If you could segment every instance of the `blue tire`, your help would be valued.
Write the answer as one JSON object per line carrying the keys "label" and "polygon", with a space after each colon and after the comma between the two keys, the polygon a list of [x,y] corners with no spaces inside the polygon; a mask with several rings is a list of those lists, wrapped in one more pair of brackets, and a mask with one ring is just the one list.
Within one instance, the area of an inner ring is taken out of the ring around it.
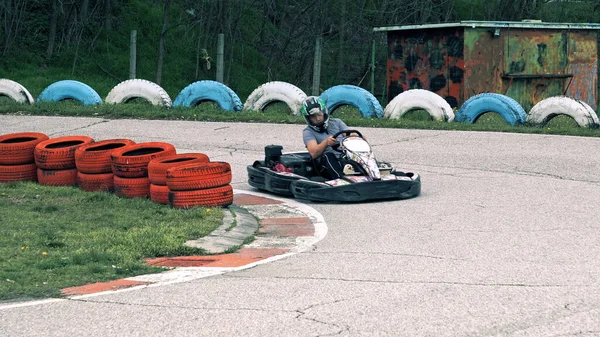
{"label": "blue tire", "polygon": [[192,107],[206,101],[212,101],[218,104],[223,110],[230,111],[241,111],[243,106],[241,100],[235,92],[225,85],[217,81],[205,80],[201,80],[193,83],[184,88],[178,95],[175,100],[173,106]]}
{"label": "blue tire", "polygon": [[351,105],[358,108],[363,118],[382,118],[384,113],[381,105],[377,99],[372,94],[366,90],[357,86],[351,85],[337,85],[325,90],[320,96],[326,103],[331,115],[335,109],[342,105]]}
{"label": "blue tire", "polygon": [[506,123],[515,126],[524,124],[526,120],[527,114],[517,101],[507,96],[493,93],[483,93],[472,97],[465,102],[457,112],[455,117],[455,121],[458,122],[475,123],[480,116],[487,112],[495,112],[502,116]]}
{"label": "blue tire", "polygon": [[102,100],[96,91],[85,83],[72,80],[61,80],[63,81],[58,81],[45,88],[37,99],[37,102],[56,102],[67,99],[72,99],[77,101],[86,106],[89,105],[94,105],[101,104]]}

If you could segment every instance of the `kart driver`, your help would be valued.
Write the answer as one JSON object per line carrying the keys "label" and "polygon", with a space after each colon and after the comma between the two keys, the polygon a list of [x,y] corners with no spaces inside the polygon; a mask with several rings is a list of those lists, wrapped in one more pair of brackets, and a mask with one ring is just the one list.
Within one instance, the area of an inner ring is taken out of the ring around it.
{"label": "kart driver", "polygon": [[331,179],[341,178],[343,171],[340,161],[341,152],[333,150],[332,147],[336,142],[344,137],[344,134],[339,135],[337,140],[331,136],[338,132],[348,129],[347,125],[341,120],[337,118],[330,118],[325,102],[320,98],[316,96],[309,96],[303,102],[301,109],[301,113],[305,118],[307,125],[303,131],[303,141],[312,159],[315,160]]}

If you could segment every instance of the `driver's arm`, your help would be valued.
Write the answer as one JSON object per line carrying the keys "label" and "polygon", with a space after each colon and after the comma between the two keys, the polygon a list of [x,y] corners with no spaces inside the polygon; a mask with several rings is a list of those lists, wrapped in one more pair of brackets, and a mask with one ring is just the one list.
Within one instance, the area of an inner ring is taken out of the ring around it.
{"label": "driver's arm", "polygon": [[333,137],[329,136],[328,138],[323,141],[324,142],[319,143],[318,144],[316,140],[313,140],[309,141],[306,145],[306,147],[310,155],[313,159],[315,159],[319,157],[324,153],[328,146],[330,146],[334,145],[336,141]]}

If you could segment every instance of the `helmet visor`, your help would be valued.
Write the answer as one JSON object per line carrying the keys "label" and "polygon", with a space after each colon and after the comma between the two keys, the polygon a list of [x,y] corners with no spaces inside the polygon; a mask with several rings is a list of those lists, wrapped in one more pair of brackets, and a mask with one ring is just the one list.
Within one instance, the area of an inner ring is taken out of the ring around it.
{"label": "helmet visor", "polygon": [[324,112],[321,108],[321,107],[317,105],[317,106],[312,107],[309,111],[308,109],[308,115],[310,116],[319,115],[323,115],[324,113]]}
{"label": "helmet visor", "polygon": [[308,112],[308,119],[311,124],[316,126],[317,125],[321,125],[324,121],[325,117],[324,112],[319,108],[314,108],[309,111]]}

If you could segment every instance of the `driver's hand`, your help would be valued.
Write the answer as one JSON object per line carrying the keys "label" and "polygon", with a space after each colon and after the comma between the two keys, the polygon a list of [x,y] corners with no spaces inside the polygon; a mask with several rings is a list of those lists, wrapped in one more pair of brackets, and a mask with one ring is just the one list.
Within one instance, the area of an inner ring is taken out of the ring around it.
{"label": "driver's hand", "polygon": [[328,146],[332,146],[336,143],[336,139],[331,136],[329,136],[326,140]]}

